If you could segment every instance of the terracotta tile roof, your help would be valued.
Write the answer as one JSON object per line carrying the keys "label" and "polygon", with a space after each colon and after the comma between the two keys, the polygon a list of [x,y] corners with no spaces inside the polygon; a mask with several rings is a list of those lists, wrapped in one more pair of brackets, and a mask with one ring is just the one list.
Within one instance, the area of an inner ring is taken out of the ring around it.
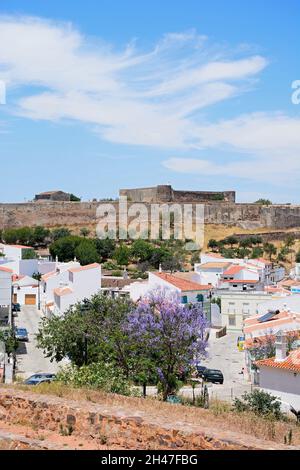
{"label": "terracotta tile roof", "polygon": [[266,322],[260,323],[258,321],[252,324],[245,324],[244,329],[244,333],[248,334],[252,332],[265,330],[269,330],[269,331],[278,326],[285,328],[285,327],[290,328],[290,324],[294,324],[298,322],[300,326],[300,315],[295,314],[290,312],[280,312],[280,314],[276,315],[275,319]]}
{"label": "terracotta tile roof", "polygon": [[69,268],[68,271],[74,273],[83,271],[100,267],[100,264],[96,263],[94,263],[87,265],[73,268]]}
{"label": "terracotta tile roof", "polygon": [[52,271],[47,273],[43,275],[42,275],[41,279],[44,281],[46,281],[51,277],[55,275],[56,275],[57,271]]}
{"label": "terracotta tile roof", "polygon": [[230,263],[218,262],[207,262],[205,263],[200,265],[201,270],[202,269],[219,268],[225,268],[230,266]]}
{"label": "terracotta tile roof", "polygon": [[[272,334],[268,335],[245,339],[244,346],[245,349],[249,349],[254,347],[258,347],[266,344],[270,340],[275,342],[276,336],[277,335]],[[300,331],[298,330],[292,330],[286,333],[287,337],[292,339],[293,341],[299,339],[300,335]]]}
{"label": "terracotta tile roof", "polygon": [[232,265],[225,271],[224,271],[223,275],[226,276],[231,276],[236,274],[245,269],[243,266],[236,265]]}
{"label": "terracotta tile roof", "polygon": [[191,281],[190,281],[177,277],[176,276],[171,274],[165,273],[155,272],[157,273],[152,273],[161,279],[171,284],[176,287],[182,291],[192,291],[209,290],[213,287],[210,285],[204,285]]}
{"label": "terracotta tile roof", "polygon": [[[16,244],[17,245],[6,245],[6,246],[15,248],[24,249],[33,249],[33,247],[29,246],[20,245]],[[4,246],[5,248],[5,245]]]}
{"label": "terracotta tile roof", "polygon": [[291,352],[287,358],[283,361],[279,362],[276,361],[275,358],[264,359],[260,360],[255,363],[258,367],[263,366],[281,369],[288,370],[292,372],[299,373],[300,373],[300,349]]}
{"label": "terracotta tile roof", "polygon": [[60,287],[62,288],[58,288],[54,289],[54,293],[58,296],[61,296],[59,297],[73,293],[73,290],[71,288],[67,287]]}
{"label": "terracotta tile roof", "polygon": [[225,279],[225,282],[231,283],[248,284],[255,284],[259,282],[259,280],[238,280],[235,279],[227,281]]}
{"label": "terracotta tile roof", "polygon": [[210,257],[222,259],[225,259],[221,254],[217,253],[206,253],[204,254]]}
{"label": "terracotta tile roof", "polygon": [[13,273],[13,270],[9,268],[2,266],[0,266],[0,270],[6,272]]}

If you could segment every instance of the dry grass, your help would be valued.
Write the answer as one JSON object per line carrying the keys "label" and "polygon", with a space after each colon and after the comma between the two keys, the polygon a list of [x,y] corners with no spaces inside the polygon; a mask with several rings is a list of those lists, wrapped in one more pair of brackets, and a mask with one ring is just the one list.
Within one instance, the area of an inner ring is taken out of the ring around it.
{"label": "dry grass", "polygon": [[86,389],[72,389],[60,383],[51,383],[33,387],[21,385],[16,385],[15,388],[41,394],[53,395],[74,400],[86,401],[103,405],[109,406],[126,411],[132,414],[138,411],[146,414],[148,418],[176,427],[176,425],[193,426],[209,427],[221,432],[226,431],[239,432],[243,434],[254,436],[263,440],[271,440],[280,444],[284,444],[284,439],[292,430],[292,445],[300,445],[300,427],[292,418],[285,421],[275,421],[259,417],[252,413],[239,413],[232,411],[231,407],[229,403],[216,400],[211,401],[210,410],[188,406],[164,403],[154,398],[144,399],[111,394],[96,390]]}

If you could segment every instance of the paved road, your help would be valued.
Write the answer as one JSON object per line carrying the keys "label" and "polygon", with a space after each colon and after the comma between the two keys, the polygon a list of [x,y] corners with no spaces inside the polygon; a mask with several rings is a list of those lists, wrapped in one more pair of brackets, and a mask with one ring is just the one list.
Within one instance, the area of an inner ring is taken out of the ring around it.
{"label": "paved road", "polygon": [[202,363],[207,367],[221,370],[224,376],[224,385],[213,384],[209,384],[209,391],[211,396],[222,399],[229,400],[242,395],[246,391],[251,391],[251,384],[245,380],[243,374],[239,374],[244,366],[244,353],[239,351],[237,347],[237,339],[240,334],[230,332],[225,336],[217,340],[213,329],[209,342],[209,347],[208,349],[209,357]]}
{"label": "paved road", "polygon": [[35,334],[37,333],[41,316],[36,307],[34,306],[21,306],[21,312],[18,312],[18,317],[15,318],[15,325],[18,327],[23,327],[27,329],[29,338],[29,343],[21,342],[17,352],[17,375],[23,378],[26,378],[35,373],[42,372],[56,373],[59,367],[58,363],[51,363],[49,359],[44,357],[42,350],[38,349],[36,346]]}

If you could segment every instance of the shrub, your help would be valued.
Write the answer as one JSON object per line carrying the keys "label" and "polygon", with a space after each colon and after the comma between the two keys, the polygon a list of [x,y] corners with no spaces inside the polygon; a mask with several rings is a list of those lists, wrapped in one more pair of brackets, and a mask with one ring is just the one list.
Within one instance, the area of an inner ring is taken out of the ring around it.
{"label": "shrub", "polygon": [[280,410],[280,403],[278,400],[278,398],[268,393],[261,390],[254,390],[253,392],[244,394],[241,399],[235,398],[233,406],[235,411],[241,412],[248,411],[254,412],[257,415],[261,415],[266,416],[271,418],[280,419],[282,418],[282,414]]}
{"label": "shrub", "polygon": [[93,363],[89,365],[80,367],[72,366],[68,366],[60,370],[57,375],[56,380],[65,384],[80,388],[84,387],[96,389],[101,389],[109,393],[116,393],[127,396],[131,394],[131,388],[129,382],[125,377],[121,370],[109,363]]}

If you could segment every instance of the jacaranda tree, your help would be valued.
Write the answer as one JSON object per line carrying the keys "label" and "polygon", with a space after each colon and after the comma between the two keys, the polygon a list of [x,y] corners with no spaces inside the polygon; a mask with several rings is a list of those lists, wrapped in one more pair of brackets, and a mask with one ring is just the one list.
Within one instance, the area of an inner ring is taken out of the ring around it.
{"label": "jacaranda tree", "polygon": [[164,400],[175,391],[178,380],[178,375],[184,370],[189,370],[194,362],[199,362],[206,354],[208,322],[200,304],[181,305],[179,296],[170,295],[165,291],[157,291],[140,301],[135,310],[128,315],[128,323],[129,335],[136,346],[133,350],[141,358],[156,368],[157,379],[161,387]]}

